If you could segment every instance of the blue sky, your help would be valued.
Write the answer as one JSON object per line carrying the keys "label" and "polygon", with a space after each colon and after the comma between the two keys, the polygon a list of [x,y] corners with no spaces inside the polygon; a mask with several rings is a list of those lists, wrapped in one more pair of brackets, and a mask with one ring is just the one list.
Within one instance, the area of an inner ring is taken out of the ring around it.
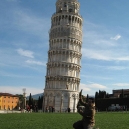
{"label": "blue sky", "polygon": [[[47,57],[47,53],[49,48],[49,37],[48,33],[51,25],[51,17],[55,10],[55,4],[56,0],[1,0],[0,9],[0,92],[6,92],[14,94],[18,93],[22,93],[22,89],[26,88],[27,95],[31,93],[35,94],[43,92],[45,81]],[[129,1],[127,0],[109,0],[79,0],[81,5],[80,12],[84,20],[83,25],[83,36],[82,55],[82,59],[81,63],[82,67],[81,72],[81,78],[80,89],[83,89],[83,94],[94,95],[95,91],[104,90],[111,94],[113,89],[128,89],[129,85],[129,30],[129,7],[128,9]]]}

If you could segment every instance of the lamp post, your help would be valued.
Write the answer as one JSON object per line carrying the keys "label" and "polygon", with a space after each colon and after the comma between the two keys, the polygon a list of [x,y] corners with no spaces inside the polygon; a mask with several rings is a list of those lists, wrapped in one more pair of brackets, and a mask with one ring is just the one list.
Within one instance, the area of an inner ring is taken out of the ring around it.
{"label": "lamp post", "polygon": [[24,98],[23,103],[23,107],[25,110],[26,104],[26,88],[21,89],[23,90],[23,100]]}

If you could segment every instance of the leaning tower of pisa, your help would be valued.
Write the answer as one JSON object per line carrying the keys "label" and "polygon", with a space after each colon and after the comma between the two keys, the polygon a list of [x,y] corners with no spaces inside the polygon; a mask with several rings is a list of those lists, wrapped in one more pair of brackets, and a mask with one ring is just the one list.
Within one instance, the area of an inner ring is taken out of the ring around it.
{"label": "leaning tower of pisa", "polygon": [[51,28],[49,34],[49,47],[48,56],[47,69],[45,86],[44,93],[44,100],[43,105],[44,111],[46,107],[54,107],[56,112],[63,112],[69,107],[71,110],[71,112],[76,112],[76,107],[78,100],[79,89],[80,81],[80,74],[81,64],[80,64],[82,53],[81,55],[82,39],[82,18],[79,13],[80,4],[79,4],[78,0],[57,0],[56,5],[56,12],[52,15],[51,20]]}

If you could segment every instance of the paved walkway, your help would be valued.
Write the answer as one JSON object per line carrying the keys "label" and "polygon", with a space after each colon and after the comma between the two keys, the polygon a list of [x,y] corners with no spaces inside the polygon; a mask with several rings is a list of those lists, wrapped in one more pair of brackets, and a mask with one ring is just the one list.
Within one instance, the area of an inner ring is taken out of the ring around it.
{"label": "paved walkway", "polygon": [[0,114],[11,113],[21,113],[21,111],[17,111],[13,110],[12,111],[8,110],[0,110]]}

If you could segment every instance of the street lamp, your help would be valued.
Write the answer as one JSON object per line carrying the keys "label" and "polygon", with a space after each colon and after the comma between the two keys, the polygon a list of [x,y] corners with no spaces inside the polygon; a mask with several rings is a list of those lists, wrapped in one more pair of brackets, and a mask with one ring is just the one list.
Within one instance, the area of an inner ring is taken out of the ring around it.
{"label": "street lamp", "polygon": [[26,106],[26,88],[21,89],[23,90],[23,100],[24,98],[23,105],[24,110]]}

